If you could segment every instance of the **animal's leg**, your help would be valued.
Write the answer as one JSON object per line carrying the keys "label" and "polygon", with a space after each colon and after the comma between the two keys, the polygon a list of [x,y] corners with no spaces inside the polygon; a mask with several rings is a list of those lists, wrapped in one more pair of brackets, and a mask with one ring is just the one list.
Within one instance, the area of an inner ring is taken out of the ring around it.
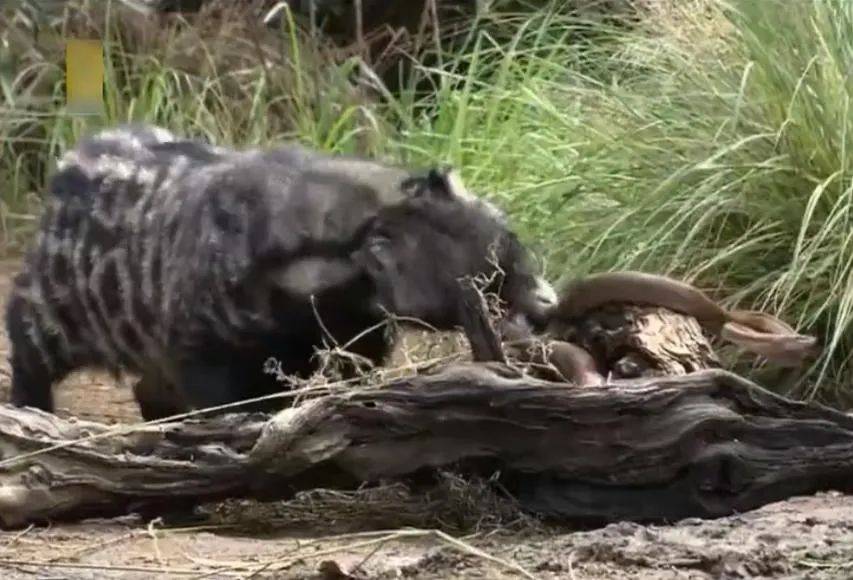
{"label": "animal's leg", "polygon": [[152,421],[183,413],[188,410],[185,403],[173,384],[160,374],[155,372],[147,372],[133,386],[133,392],[140,409],[140,413],[145,421]]}
{"label": "animal's leg", "polygon": [[11,366],[12,370],[11,403],[18,407],[30,406],[52,413],[54,408],[52,389],[54,384],[62,380],[72,369],[62,358],[57,338],[44,331],[27,301],[18,296],[13,296],[7,308],[7,327],[11,349]]}
{"label": "animal's leg", "polygon": [[[192,360],[183,364],[180,373],[180,392],[191,409],[203,409],[232,403],[245,398],[241,394],[240,385],[235,383],[235,373],[231,365],[225,362],[214,362],[215,357],[209,357],[208,360]],[[244,409],[237,407],[234,411],[243,411]]]}
{"label": "animal's leg", "polygon": [[54,409],[54,404],[52,390],[53,385],[62,380],[68,373],[64,371],[60,373],[51,372],[42,364],[34,362],[30,345],[23,345],[19,344],[14,346],[11,362],[12,372],[12,380],[10,401],[12,405],[19,407],[34,407],[52,413]]}
{"label": "animal's leg", "polygon": [[[145,421],[152,421],[190,411],[182,394],[173,383],[160,373],[153,371],[148,371],[142,375],[133,387],[134,394],[140,409],[140,413]],[[198,503],[195,498],[189,497],[181,500],[170,502],[168,510],[156,505],[150,505],[141,507],[131,506],[128,511],[135,511],[145,520],[160,517],[169,525],[186,525],[199,524],[208,518],[196,510]]]}

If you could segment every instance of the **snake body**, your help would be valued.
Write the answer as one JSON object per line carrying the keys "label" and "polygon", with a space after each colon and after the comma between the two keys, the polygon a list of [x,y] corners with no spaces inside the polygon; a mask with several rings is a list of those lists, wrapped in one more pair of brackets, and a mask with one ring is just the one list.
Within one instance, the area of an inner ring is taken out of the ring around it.
{"label": "snake body", "polygon": [[806,356],[810,355],[817,343],[816,338],[800,334],[784,321],[766,313],[750,310],[726,310],[697,288],[681,281],[664,276],[634,271],[618,271],[591,275],[574,281],[562,292],[554,313],[557,318],[576,318],[591,310],[609,303],[624,303],[647,304],[658,306],[696,318],[700,325],[714,335],[764,357],[776,364],[787,366],[798,366]]}
{"label": "snake body", "polygon": [[[726,310],[700,290],[684,282],[665,276],[635,271],[618,271],[590,275],[574,281],[560,292],[560,298],[552,313],[552,320],[576,319],[595,309],[610,303],[628,303],[654,305],[694,317],[704,329],[723,340],[765,357],[769,361],[781,366],[796,367],[815,352],[817,341],[815,337],[800,334],[788,324],[774,316],[753,310]],[[561,374],[580,384],[598,383],[603,380],[592,357],[583,348],[564,341],[551,341],[548,360]]]}
{"label": "snake body", "polygon": [[503,321],[501,329],[502,338],[510,354],[526,362],[547,367],[556,372],[557,378],[585,386],[605,383],[604,377],[598,370],[596,361],[587,350],[571,342],[559,340],[548,340],[543,343],[535,338],[529,324],[517,317]]}

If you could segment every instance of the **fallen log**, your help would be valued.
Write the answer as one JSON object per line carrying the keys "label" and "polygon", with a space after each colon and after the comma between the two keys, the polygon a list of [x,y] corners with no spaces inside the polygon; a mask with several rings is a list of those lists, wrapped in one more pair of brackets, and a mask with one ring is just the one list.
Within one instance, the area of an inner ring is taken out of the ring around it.
{"label": "fallen log", "polygon": [[235,414],[138,428],[134,431],[107,436],[115,427],[55,416],[35,410],[0,406],[0,523],[7,528],[51,520],[116,515],[139,509],[166,510],[178,505],[230,497],[287,498],[297,491],[314,488],[351,488],[364,482],[403,477],[425,469],[448,468],[464,475],[497,475],[497,480],[529,511],[564,521],[603,522],[622,520],[647,521],[719,516],[749,510],[786,497],[831,489],[846,491],[853,487],[853,418],[823,406],[790,401],[724,370],[703,370],[677,376],[620,380],[597,386],[577,387],[530,378],[501,363],[469,363],[448,366],[436,372],[397,380],[383,387],[323,396],[273,415]]}
{"label": "fallen log", "polygon": [[546,337],[534,336],[529,329],[515,321],[504,321],[502,332],[505,347],[517,362],[527,366],[532,375],[546,380],[571,382],[588,385],[601,383],[607,376],[617,379],[680,375],[702,369],[720,367],[719,359],[694,318],[662,308],[627,304],[615,304],[596,309],[578,321],[571,323],[553,319]]}

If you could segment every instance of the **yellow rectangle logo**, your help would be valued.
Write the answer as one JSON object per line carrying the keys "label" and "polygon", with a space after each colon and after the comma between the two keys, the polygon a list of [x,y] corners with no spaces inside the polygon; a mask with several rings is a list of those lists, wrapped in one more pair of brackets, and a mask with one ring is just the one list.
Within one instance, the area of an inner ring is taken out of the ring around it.
{"label": "yellow rectangle logo", "polygon": [[99,115],[104,113],[104,101],[103,97],[104,79],[104,64],[103,49],[101,41],[96,39],[66,39],[66,101],[68,113],[83,115]]}

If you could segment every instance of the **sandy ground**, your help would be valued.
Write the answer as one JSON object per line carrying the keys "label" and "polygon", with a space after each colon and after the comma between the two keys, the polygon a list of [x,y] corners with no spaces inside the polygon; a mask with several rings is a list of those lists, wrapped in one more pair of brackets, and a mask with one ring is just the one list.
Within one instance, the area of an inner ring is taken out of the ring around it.
{"label": "sandy ground", "polygon": [[[571,579],[646,578],[677,579],[733,578],[853,578],[853,497],[836,494],[821,494],[773,504],[746,514],[710,521],[688,520],[665,526],[645,526],[623,523],[586,531],[531,525],[485,529],[459,538],[463,543],[454,545],[451,538],[428,532],[382,531],[394,514],[348,517],[332,513],[327,520],[283,522],[280,517],[273,522],[266,516],[275,506],[240,501],[208,507],[211,513],[228,512],[231,528],[214,518],[208,528],[166,529],[161,522],[146,522],[134,516],[106,521],[97,520],[0,533],[0,578],[323,578],[567,578]],[[84,373],[66,381],[57,391],[58,411],[110,423],[139,420],[128,386],[116,385],[104,377]],[[0,400],[6,400],[9,382],[5,334],[0,333]],[[17,261],[0,262],[0,295],[4,301]],[[332,561],[351,576],[342,575],[323,561]]]}

